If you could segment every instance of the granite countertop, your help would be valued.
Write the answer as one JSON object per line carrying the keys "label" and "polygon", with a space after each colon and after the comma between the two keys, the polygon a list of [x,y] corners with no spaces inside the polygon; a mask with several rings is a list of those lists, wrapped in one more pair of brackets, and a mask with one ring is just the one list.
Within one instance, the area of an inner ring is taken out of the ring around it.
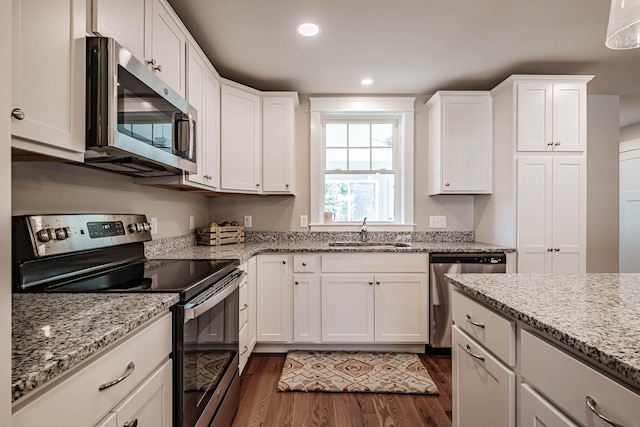
{"label": "granite countertop", "polygon": [[585,358],[611,372],[640,391],[640,274],[556,274],[552,275],[538,274],[447,274],[448,281],[473,298],[535,329],[543,335],[576,351]]}
{"label": "granite countertop", "polygon": [[218,246],[192,246],[180,248],[171,248],[167,250],[158,250],[154,253],[146,255],[150,258],[161,259],[238,259],[241,263],[260,253],[378,253],[382,252],[389,253],[467,253],[484,252],[488,253],[507,252],[514,252],[513,248],[475,242],[408,242],[411,247],[386,247],[382,248],[374,246],[330,246],[328,241],[303,241],[297,242],[275,241],[273,242],[263,242],[234,244]]}
{"label": "granite countertop", "polygon": [[118,293],[100,294],[32,294],[13,294],[12,309],[12,402],[64,372],[70,369],[132,331],[178,302],[178,294],[137,294],[133,293],[123,294]]}

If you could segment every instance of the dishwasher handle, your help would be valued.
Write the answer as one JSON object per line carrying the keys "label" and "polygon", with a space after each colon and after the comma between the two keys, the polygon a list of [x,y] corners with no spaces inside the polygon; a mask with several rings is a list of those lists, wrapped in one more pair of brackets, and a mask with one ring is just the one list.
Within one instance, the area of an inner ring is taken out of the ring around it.
{"label": "dishwasher handle", "polygon": [[482,264],[493,265],[506,264],[506,255],[503,253],[450,253],[446,254],[430,254],[430,263],[445,264]]}

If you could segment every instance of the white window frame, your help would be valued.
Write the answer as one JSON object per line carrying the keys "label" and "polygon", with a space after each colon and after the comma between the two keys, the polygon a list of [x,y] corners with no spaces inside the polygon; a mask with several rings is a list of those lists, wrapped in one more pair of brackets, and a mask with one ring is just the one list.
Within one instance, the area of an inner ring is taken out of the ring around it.
{"label": "white window frame", "polygon": [[415,97],[310,97],[310,132],[311,144],[310,151],[311,163],[310,174],[311,188],[310,194],[311,198],[310,225],[311,231],[359,231],[362,223],[350,222],[325,224],[323,220],[324,198],[324,174],[325,148],[323,123],[326,118],[341,116],[345,118],[354,117],[360,120],[369,116],[372,120],[391,117],[398,121],[397,132],[397,158],[399,172],[397,176],[400,180],[396,184],[399,195],[399,205],[395,222],[367,222],[368,231],[410,231],[414,230],[413,205],[414,183],[414,129]]}

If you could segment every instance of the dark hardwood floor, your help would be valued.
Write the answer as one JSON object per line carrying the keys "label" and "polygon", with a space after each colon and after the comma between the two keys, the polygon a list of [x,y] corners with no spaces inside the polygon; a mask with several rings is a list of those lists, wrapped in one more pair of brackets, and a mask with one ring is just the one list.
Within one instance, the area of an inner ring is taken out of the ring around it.
{"label": "dark hardwood floor", "polygon": [[240,405],[232,427],[262,426],[269,427],[291,426],[298,427],[306,426],[355,427],[364,426],[379,427],[451,426],[451,357],[447,355],[419,355],[438,388],[440,395],[416,395],[394,394],[299,392],[277,392],[277,384],[286,354],[254,354],[250,358],[241,378],[241,392]]}

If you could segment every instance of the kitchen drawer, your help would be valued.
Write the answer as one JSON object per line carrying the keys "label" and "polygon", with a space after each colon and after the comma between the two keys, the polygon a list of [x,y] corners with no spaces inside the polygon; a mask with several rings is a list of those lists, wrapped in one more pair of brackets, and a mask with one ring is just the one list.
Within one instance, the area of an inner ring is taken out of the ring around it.
{"label": "kitchen drawer", "polygon": [[[172,348],[172,324],[171,313],[166,313],[149,325],[136,332],[115,347],[99,356],[93,361],[32,400],[28,400],[12,416],[12,427],[31,427],[42,424],[43,413],[48,420],[65,420],[65,426],[85,427],[94,425],[99,421],[153,371],[163,362],[167,360]],[[134,362],[135,368],[129,376],[117,384],[99,392],[99,386],[123,376],[130,362]]]}
{"label": "kitchen drawer", "polygon": [[515,322],[508,319],[455,290],[452,294],[452,319],[455,325],[456,325],[499,358],[510,366],[515,366],[516,362],[515,347]]}
{"label": "kitchen drawer", "polygon": [[377,254],[332,254],[322,255],[322,273],[393,273],[395,272],[408,273],[414,272],[419,273],[425,273],[428,271],[427,264],[427,255],[423,254],[402,254],[381,253]]}
{"label": "kitchen drawer", "polygon": [[309,273],[318,271],[319,267],[319,256],[315,255],[293,255],[293,269],[294,273]]}
{"label": "kitchen drawer", "polygon": [[249,354],[248,329],[248,325],[246,324],[240,329],[239,338],[239,352],[240,350],[239,359],[239,373],[242,374],[244,368],[248,360]]}
{"label": "kitchen drawer", "polygon": [[596,409],[610,419],[626,427],[640,426],[640,396],[559,349],[528,332],[523,330],[521,339],[522,359],[522,379],[551,401],[555,406],[585,426],[607,426],[586,405],[588,395],[596,402]]}
{"label": "kitchen drawer", "polygon": [[539,427],[543,426],[566,427],[579,427],[573,422],[550,403],[542,396],[536,392],[528,384],[521,384],[520,415],[520,427]]}
{"label": "kitchen drawer", "polygon": [[244,279],[240,286],[239,291],[239,330],[247,323],[248,319],[249,306],[248,295],[248,281]]}
{"label": "kitchen drawer", "polygon": [[452,405],[454,427],[515,427],[515,392],[516,388],[515,373],[454,325],[452,329],[452,356],[453,386]]}

